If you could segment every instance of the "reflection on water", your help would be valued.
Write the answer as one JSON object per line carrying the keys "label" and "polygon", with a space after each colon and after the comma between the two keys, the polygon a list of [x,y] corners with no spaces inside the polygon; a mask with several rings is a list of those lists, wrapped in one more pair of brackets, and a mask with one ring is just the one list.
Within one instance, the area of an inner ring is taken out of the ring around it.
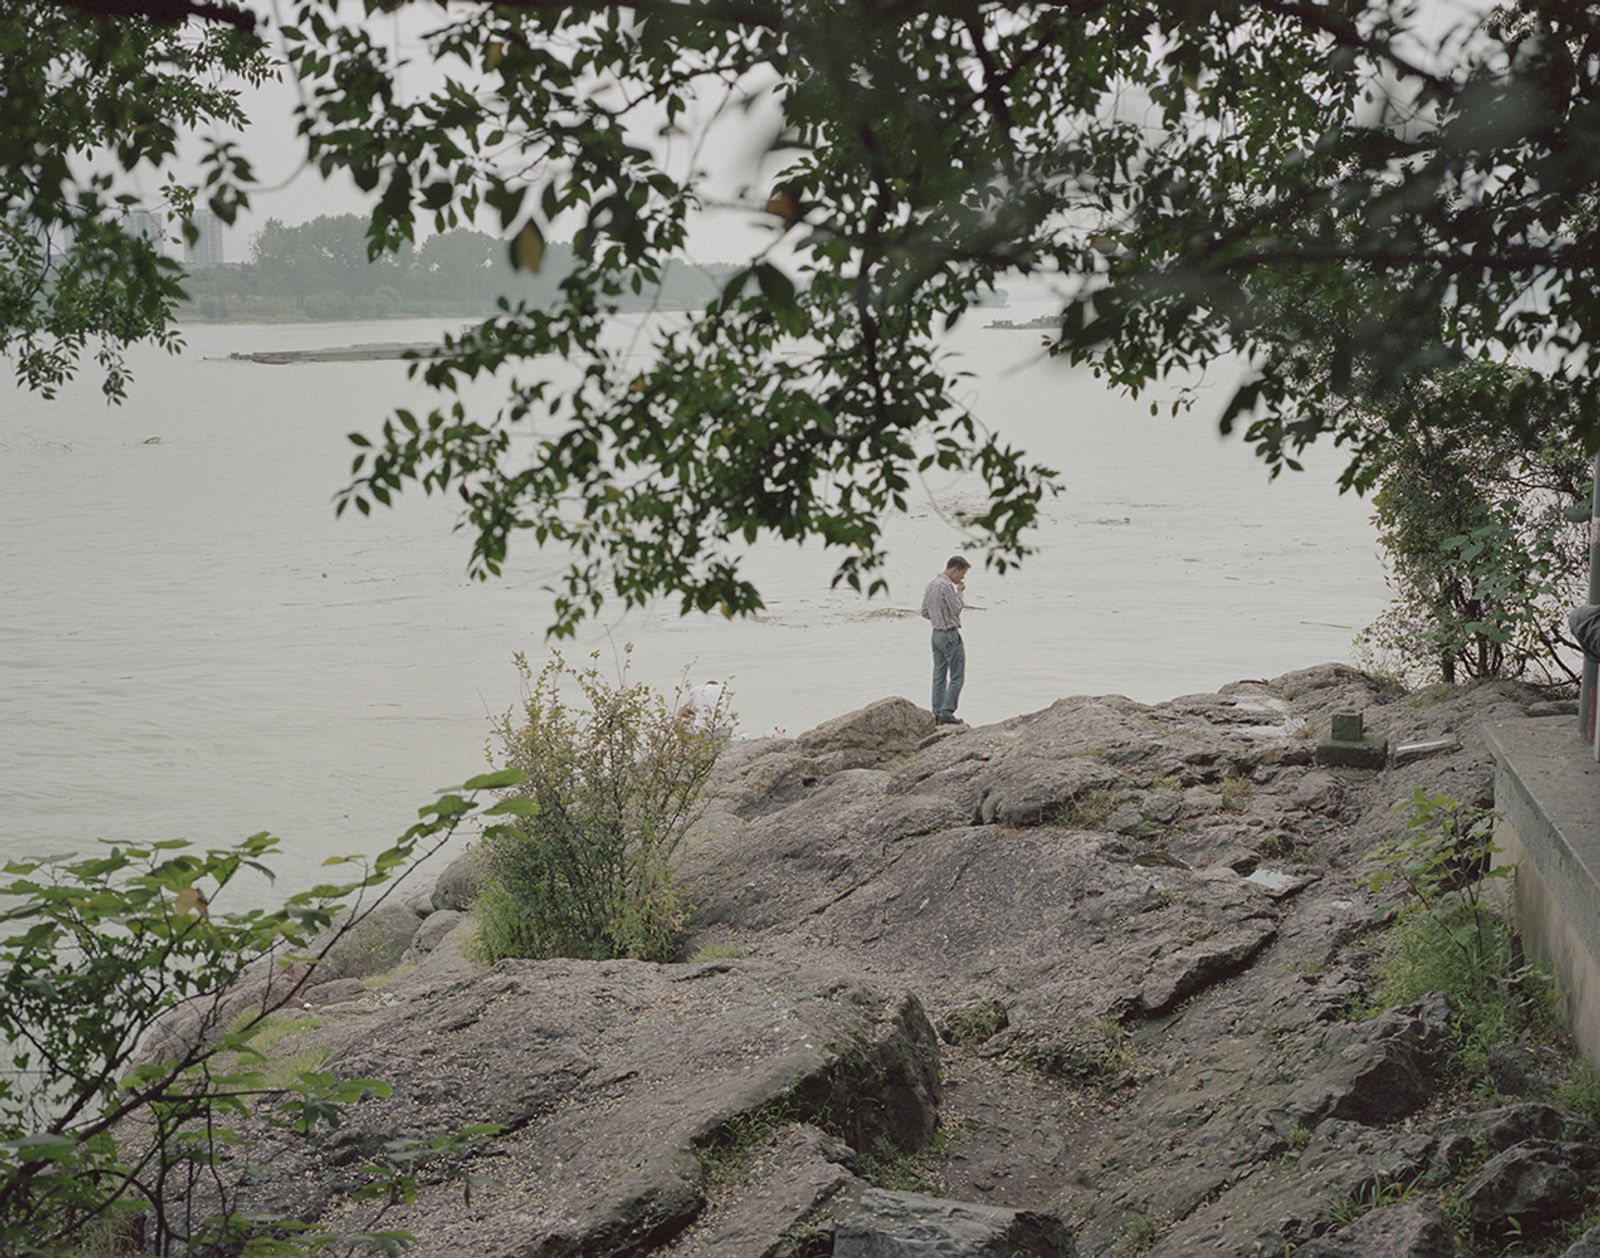
{"label": "reflection on water", "polygon": [[[50,405],[15,391],[0,394],[0,609],[0,853],[59,851],[103,837],[183,837],[222,843],[267,827],[284,836],[303,878],[329,851],[369,850],[404,827],[431,791],[479,770],[489,714],[514,699],[513,651],[541,652],[559,557],[524,548],[492,585],[466,579],[467,545],[446,499],[404,498],[396,510],[334,521],[331,499],[349,462],[348,430],[375,427],[389,406],[427,404],[398,362],[265,366],[206,360],[228,352],[434,337],[446,324],[191,328],[187,355],[138,354],[130,402],[108,410],[91,382]],[[1272,484],[1244,445],[1219,439],[1203,415],[1152,419],[1147,404],[1110,395],[1085,374],[1038,362],[1036,337],[971,326],[952,334],[975,412],[1062,475],[1067,492],[1046,505],[1035,557],[1002,579],[976,568],[968,580],[968,674],[961,715],[980,723],[1039,708],[1066,694],[1118,692],[1147,702],[1348,655],[1352,630],[1369,622],[1386,600],[1366,506],[1334,491],[1334,454]],[[927,701],[928,634],[915,613],[923,584],[962,543],[952,513],[977,501],[970,481],[947,476],[889,525],[891,596],[873,603],[827,585],[834,564],[818,547],[758,546],[749,561],[769,608],[752,622],[678,618],[669,607],[612,616],[568,652],[599,651],[606,662],[631,640],[636,674],[669,690],[685,675],[731,677],[744,730],[793,732],[888,693]],[[1213,414],[1225,398],[1226,382],[1208,395]]]}

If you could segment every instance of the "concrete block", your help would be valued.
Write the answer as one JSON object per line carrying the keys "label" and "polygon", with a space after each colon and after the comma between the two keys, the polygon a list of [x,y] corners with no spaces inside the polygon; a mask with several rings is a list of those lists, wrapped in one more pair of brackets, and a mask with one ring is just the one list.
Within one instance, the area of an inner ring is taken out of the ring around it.
{"label": "concrete block", "polygon": [[1363,716],[1359,713],[1336,713],[1332,715],[1331,740],[1337,742],[1360,742],[1364,736]]}
{"label": "concrete block", "polygon": [[1319,744],[1316,750],[1317,764],[1368,769],[1381,769],[1386,767],[1388,758],[1387,739],[1363,738],[1356,741],[1330,741]]}

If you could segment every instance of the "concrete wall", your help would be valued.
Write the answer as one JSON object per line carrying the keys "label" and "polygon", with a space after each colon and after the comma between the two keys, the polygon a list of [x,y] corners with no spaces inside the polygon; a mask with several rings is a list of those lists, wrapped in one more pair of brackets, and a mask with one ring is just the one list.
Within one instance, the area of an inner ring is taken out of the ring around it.
{"label": "concrete wall", "polygon": [[1600,768],[1565,719],[1500,722],[1487,732],[1496,761],[1495,806],[1501,815],[1495,829],[1496,866],[1516,865],[1513,902],[1516,923],[1529,954],[1554,972],[1574,1035],[1588,1060],[1600,1069]]}
{"label": "concrete wall", "polygon": [[1573,926],[1515,829],[1503,819],[1495,828],[1495,865],[1517,865],[1513,895],[1514,915],[1528,955],[1555,973],[1567,1019],[1582,1052],[1593,1065],[1600,1069],[1600,967],[1588,945]]}

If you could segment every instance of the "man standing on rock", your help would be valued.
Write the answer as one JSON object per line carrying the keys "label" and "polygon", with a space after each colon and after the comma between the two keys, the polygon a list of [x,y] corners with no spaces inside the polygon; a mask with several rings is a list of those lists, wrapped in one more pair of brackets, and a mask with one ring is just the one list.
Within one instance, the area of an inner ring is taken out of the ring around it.
{"label": "man standing on rock", "polygon": [[957,724],[955,713],[964,680],[965,663],[964,646],[960,632],[960,618],[963,607],[964,578],[971,565],[963,556],[955,555],[948,560],[944,571],[931,580],[925,590],[920,614],[932,623],[933,676],[932,681],[932,708],[937,724]]}

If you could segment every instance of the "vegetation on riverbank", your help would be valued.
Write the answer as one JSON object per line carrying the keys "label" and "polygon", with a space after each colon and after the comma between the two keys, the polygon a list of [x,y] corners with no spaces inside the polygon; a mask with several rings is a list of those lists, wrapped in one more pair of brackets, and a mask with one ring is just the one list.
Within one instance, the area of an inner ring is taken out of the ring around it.
{"label": "vegetation on riverbank", "polygon": [[[560,300],[562,282],[578,265],[570,242],[545,244],[537,270],[517,268],[501,238],[467,227],[457,227],[371,259],[362,215],[321,216],[294,227],[272,218],[252,239],[251,261],[196,269],[187,278],[187,298],[176,307],[178,319],[217,322],[327,321],[433,317],[488,318],[502,301],[549,309]],[[738,268],[727,264],[696,264],[673,258],[662,266],[658,277],[634,287],[628,283],[613,297],[620,311],[701,309],[714,299]]]}

